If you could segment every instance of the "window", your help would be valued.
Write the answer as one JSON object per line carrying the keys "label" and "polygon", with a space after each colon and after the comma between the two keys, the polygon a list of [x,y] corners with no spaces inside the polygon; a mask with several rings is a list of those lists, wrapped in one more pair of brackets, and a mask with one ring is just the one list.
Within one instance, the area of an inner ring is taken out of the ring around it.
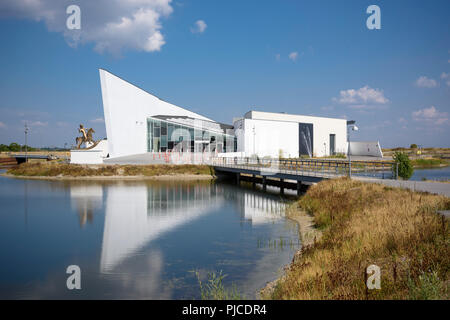
{"label": "window", "polygon": [[168,141],[173,141],[172,138],[173,133],[174,129],[174,125],[172,124],[168,124],[168,131],[167,135],[168,137]]}

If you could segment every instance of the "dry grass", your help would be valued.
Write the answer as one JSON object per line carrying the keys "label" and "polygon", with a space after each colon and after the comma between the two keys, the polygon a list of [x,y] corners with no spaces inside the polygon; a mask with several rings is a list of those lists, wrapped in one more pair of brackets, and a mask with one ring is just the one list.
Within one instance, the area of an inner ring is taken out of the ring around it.
{"label": "dry grass", "polygon": [[40,162],[38,163],[24,163],[17,167],[9,169],[7,173],[17,176],[44,177],[55,177],[59,176],[74,177],[99,176],[151,176],[174,175],[214,175],[212,167],[204,165],[117,165],[86,165],[66,164],[54,162]]}
{"label": "dry grass", "polygon": [[[303,248],[301,254],[293,262],[286,275],[277,285],[272,295],[273,299],[448,299],[448,279],[450,263],[450,254],[448,221],[436,214],[436,210],[450,208],[450,199],[442,196],[417,193],[405,190],[386,187],[378,184],[363,183],[344,178],[322,182],[310,188],[306,195],[297,202],[299,208],[313,215],[317,227],[323,231],[322,236],[315,244]],[[381,290],[366,290],[364,275],[366,267],[372,264],[378,265],[381,269]]]}

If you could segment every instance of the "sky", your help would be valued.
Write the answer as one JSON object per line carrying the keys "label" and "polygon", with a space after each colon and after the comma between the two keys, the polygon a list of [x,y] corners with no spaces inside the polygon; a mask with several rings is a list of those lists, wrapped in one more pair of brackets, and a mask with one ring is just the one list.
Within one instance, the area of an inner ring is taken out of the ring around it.
{"label": "sky", "polygon": [[[228,123],[252,110],[343,118],[356,121],[359,131],[352,133],[352,141],[380,141],[382,147],[408,146],[413,143],[427,147],[450,147],[450,1],[402,1],[326,0],[296,1],[245,1],[95,0],[1,0],[0,5],[0,143],[24,142],[24,124],[29,125],[28,144],[40,147],[74,145],[80,123],[95,130],[94,138],[106,138],[98,68],[103,68],[167,101],[221,122]],[[366,23],[371,14],[365,11],[371,4],[380,7],[380,29],[369,29]],[[80,29],[69,29],[67,23],[74,11],[65,12],[71,4],[80,7]]]}

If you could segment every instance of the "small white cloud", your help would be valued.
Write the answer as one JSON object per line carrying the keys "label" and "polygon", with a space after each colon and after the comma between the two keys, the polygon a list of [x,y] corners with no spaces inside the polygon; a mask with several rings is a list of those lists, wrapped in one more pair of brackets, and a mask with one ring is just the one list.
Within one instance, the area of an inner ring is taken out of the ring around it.
{"label": "small white cloud", "polygon": [[428,88],[432,88],[437,87],[438,84],[436,80],[429,78],[425,76],[422,76],[418,78],[415,83],[417,87]]}
{"label": "small white cloud", "polygon": [[89,122],[94,123],[104,123],[104,119],[102,118],[97,118],[95,119],[89,120]]}
{"label": "small white cloud", "polygon": [[407,122],[407,120],[405,118],[401,117],[400,117],[398,121],[398,122],[402,124],[406,124]]}
{"label": "small white cloud", "polygon": [[428,123],[428,124],[441,125],[448,122],[448,113],[446,112],[441,112],[433,106],[432,106],[428,108],[425,108],[412,112],[412,116],[413,120]]}
{"label": "small white cloud", "polygon": [[65,127],[69,125],[67,122],[62,121],[58,121],[57,123],[56,121],[56,125],[59,127]]}
{"label": "small white cloud", "polygon": [[288,55],[289,59],[290,59],[295,62],[298,58],[299,55],[298,52],[292,52]]}
{"label": "small white cloud", "polygon": [[6,124],[2,122],[0,122],[0,128],[6,128]]}
{"label": "small white cloud", "polygon": [[356,89],[341,90],[339,96],[339,97],[331,99],[340,104],[347,104],[350,108],[362,110],[366,109],[375,109],[380,107],[380,105],[385,105],[390,101],[384,95],[383,91],[379,89],[373,89],[366,85],[360,89]]}
{"label": "small white cloud", "polygon": [[278,52],[278,54],[275,54],[275,59],[278,61],[280,61],[281,56]]}
{"label": "small white cloud", "polygon": [[322,111],[330,111],[334,110],[334,106],[324,106],[320,108]]}
{"label": "small white cloud", "polygon": [[448,73],[443,72],[441,75],[441,79],[445,81],[447,86],[450,86],[450,74]]}
{"label": "small white cloud", "polygon": [[202,33],[206,30],[207,26],[207,25],[204,20],[197,20],[194,25],[195,26],[190,28],[192,29],[190,29],[192,33]]}
{"label": "small white cloud", "polygon": [[22,123],[27,125],[29,127],[44,127],[48,126],[48,122],[36,121],[34,121],[22,120]]}

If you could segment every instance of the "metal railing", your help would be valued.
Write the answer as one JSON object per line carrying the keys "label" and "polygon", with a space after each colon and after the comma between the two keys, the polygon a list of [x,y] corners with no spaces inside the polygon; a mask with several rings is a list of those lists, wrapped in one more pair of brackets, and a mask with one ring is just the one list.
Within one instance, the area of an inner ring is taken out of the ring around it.
{"label": "metal railing", "polygon": [[392,161],[365,161],[359,160],[353,161],[350,167],[348,161],[344,160],[318,159],[284,159],[262,158],[246,157],[244,158],[215,158],[211,159],[211,165],[218,167],[230,168],[256,171],[260,171],[260,174],[269,176],[279,173],[302,176],[310,176],[327,178],[331,178],[345,176],[349,176],[351,169],[351,175],[377,178],[384,179],[396,179],[398,172],[397,164]]}

